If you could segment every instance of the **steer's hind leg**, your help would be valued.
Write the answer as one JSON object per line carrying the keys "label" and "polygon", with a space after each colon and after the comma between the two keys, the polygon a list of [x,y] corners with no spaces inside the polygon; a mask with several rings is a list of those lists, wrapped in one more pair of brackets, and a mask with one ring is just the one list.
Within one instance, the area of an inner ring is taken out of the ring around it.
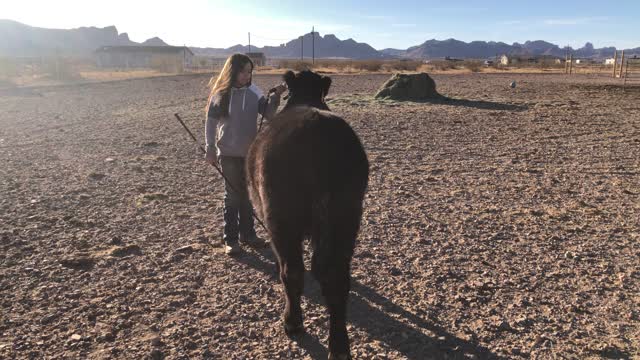
{"label": "steer's hind leg", "polygon": [[302,311],[300,303],[304,285],[304,266],[302,252],[303,238],[302,233],[285,228],[273,233],[272,245],[277,254],[281,281],[284,287],[286,298],[286,302],[283,316],[285,332],[290,336],[304,331]]}

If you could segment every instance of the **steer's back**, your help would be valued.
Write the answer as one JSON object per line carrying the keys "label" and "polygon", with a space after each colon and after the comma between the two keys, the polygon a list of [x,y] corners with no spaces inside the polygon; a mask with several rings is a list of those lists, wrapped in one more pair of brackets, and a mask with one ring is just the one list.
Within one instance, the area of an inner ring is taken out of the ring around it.
{"label": "steer's back", "polygon": [[247,158],[247,180],[251,199],[258,213],[265,220],[275,208],[280,212],[286,212],[289,219],[305,224],[305,228],[309,228],[313,201],[328,193],[334,196],[355,196],[361,200],[367,185],[368,177],[368,160],[360,140],[345,120],[333,113],[307,107],[297,107],[285,111],[272,120],[267,128],[257,136],[249,151]]}

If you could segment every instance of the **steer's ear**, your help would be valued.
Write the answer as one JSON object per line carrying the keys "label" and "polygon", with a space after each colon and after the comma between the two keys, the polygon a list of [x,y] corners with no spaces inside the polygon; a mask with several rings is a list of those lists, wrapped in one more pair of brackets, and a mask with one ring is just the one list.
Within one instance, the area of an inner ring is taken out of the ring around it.
{"label": "steer's ear", "polygon": [[295,74],[293,71],[289,70],[283,75],[283,79],[287,85],[288,88],[291,88],[294,82],[295,78]]}
{"label": "steer's ear", "polygon": [[323,76],[321,80],[322,82],[323,97],[327,95],[332,82],[331,78],[327,76]]}

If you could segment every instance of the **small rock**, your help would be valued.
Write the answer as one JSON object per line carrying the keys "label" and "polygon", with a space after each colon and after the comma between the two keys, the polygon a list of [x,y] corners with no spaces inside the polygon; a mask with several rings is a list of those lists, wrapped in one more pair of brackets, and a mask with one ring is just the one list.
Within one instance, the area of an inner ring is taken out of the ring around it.
{"label": "small rock", "polygon": [[154,346],[158,347],[163,345],[163,344],[160,337],[159,336],[155,336],[150,339],[150,341],[152,346]]}
{"label": "small rock", "polygon": [[159,360],[163,359],[164,356],[161,350],[157,349],[153,349],[150,354],[151,359],[155,360]]}
{"label": "small rock", "polygon": [[82,339],[82,336],[78,334],[74,334],[71,336],[71,340],[78,341]]}
{"label": "small rock", "polygon": [[49,314],[45,316],[40,320],[40,324],[44,325],[48,324],[54,320],[57,316],[56,314]]}
{"label": "small rock", "polygon": [[38,269],[28,267],[23,270],[26,272],[31,273],[35,275],[40,275],[42,272]]}
{"label": "small rock", "polygon": [[121,257],[129,255],[141,255],[142,253],[141,248],[137,245],[133,244],[131,245],[117,247],[111,250],[110,255],[116,257]]}
{"label": "small rock", "polygon": [[104,161],[108,163],[114,162],[115,160],[116,159],[112,158],[108,157],[110,158],[106,158]]}
{"label": "small rock", "polygon": [[91,268],[94,263],[94,259],[90,257],[86,256],[79,256],[66,258],[60,260],[60,264],[65,267],[73,269],[84,269]]}
{"label": "small rock", "polygon": [[89,179],[94,180],[100,180],[106,177],[106,175],[101,173],[91,172],[88,176]]}
{"label": "small rock", "polygon": [[113,331],[107,330],[100,335],[99,338],[100,339],[106,342],[111,342],[115,341],[116,337],[116,336]]}
{"label": "small rock", "polygon": [[184,260],[186,256],[182,253],[175,253],[170,257],[169,261],[173,263],[182,261],[183,260]]}
{"label": "small rock", "polygon": [[136,206],[140,207],[147,203],[165,200],[168,199],[168,195],[167,195],[163,193],[149,193],[147,194],[141,194],[137,196],[135,202],[136,202]]}
{"label": "small rock", "polygon": [[195,250],[194,249],[193,245],[185,245],[187,246],[183,246],[175,250],[176,252],[180,253],[184,253],[186,254],[191,253]]}

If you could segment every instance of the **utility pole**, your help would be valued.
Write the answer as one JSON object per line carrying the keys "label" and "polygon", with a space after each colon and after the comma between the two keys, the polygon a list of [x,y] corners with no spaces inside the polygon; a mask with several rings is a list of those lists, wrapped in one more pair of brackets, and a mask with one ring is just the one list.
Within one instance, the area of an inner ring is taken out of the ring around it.
{"label": "utility pole", "polygon": [[301,43],[301,61],[303,61],[303,39],[304,35],[300,37]]}
{"label": "utility pole", "polygon": [[248,34],[248,44],[249,52],[251,52],[251,44],[250,31]]}
{"label": "utility pole", "polygon": [[624,48],[621,53],[620,70],[619,76],[617,77],[622,78],[623,76],[623,69],[625,61],[625,53]]}
{"label": "utility pole", "polygon": [[314,26],[312,26],[312,64],[315,64],[315,35]]}
{"label": "utility pole", "polygon": [[569,62],[570,62],[569,67],[569,75],[572,75],[573,73],[573,55],[574,54],[570,53]]}

